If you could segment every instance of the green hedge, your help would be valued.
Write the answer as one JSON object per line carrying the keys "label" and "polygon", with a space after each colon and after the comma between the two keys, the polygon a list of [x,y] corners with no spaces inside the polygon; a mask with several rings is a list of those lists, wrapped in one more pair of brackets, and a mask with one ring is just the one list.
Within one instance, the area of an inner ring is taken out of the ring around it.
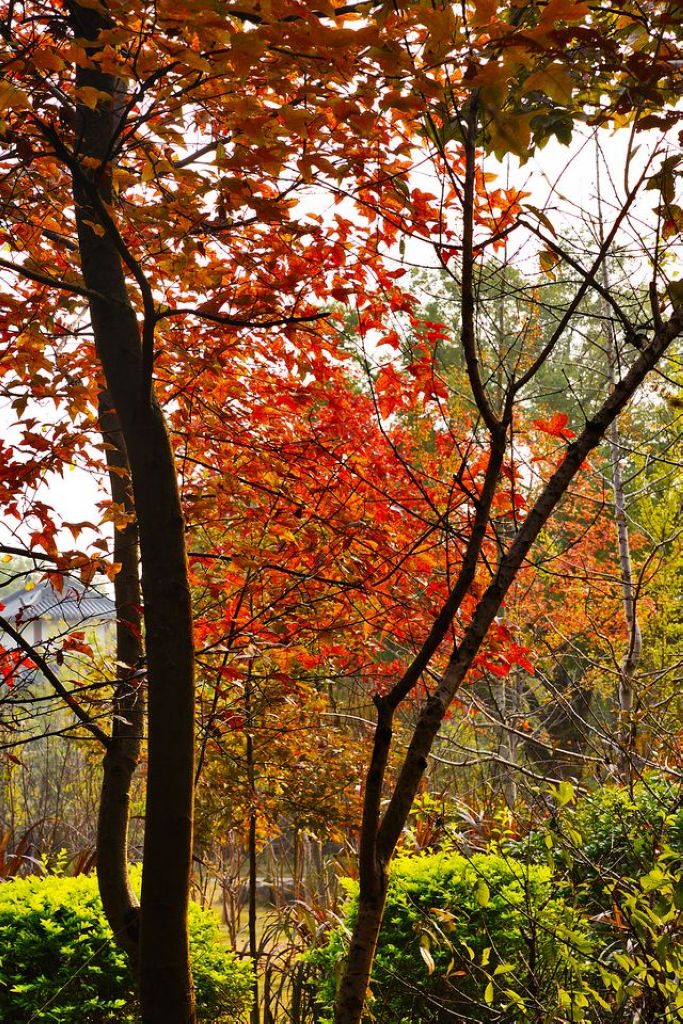
{"label": "green hedge", "polygon": [[606,882],[610,879],[636,878],[651,870],[664,847],[683,855],[683,787],[652,771],[631,788],[618,785],[603,785],[579,797],[576,801],[569,799],[544,826],[518,841],[507,843],[510,852],[526,861],[547,862],[549,849],[555,854],[557,874],[564,872],[573,884],[584,883],[590,885],[593,897],[600,904]]}
{"label": "green hedge", "polygon": [[[95,877],[80,876],[75,878],[52,877],[18,879],[0,884],[0,1021],[4,1024],[126,1024],[137,1020],[133,980],[124,955],[115,944],[104,917]],[[216,916],[194,904],[190,909],[190,944],[199,1022],[240,1022],[247,1016],[251,1000],[251,968],[223,948]]]}
{"label": "green hedge", "polygon": [[[469,859],[453,852],[396,859],[392,867],[386,912],[375,965],[369,1018],[383,1024],[412,1024],[446,1022],[574,1021],[581,1019],[592,966],[591,943],[586,925],[563,897],[556,895],[549,867],[527,864],[503,854],[476,854]],[[328,944],[310,957],[317,970],[322,1021],[329,1020],[340,966],[346,951],[348,929],[338,929],[331,935]],[[353,893],[345,923],[351,928],[356,912],[356,897]]]}
{"label": "green hedge", "polygon": [[[632,787],[606,785],[576,799],[573,787],[565,783],[555,792],[555,812],[543,826],[520,841],[509,841],[468,858],[453,852],[398,858],[392,868],[385,920],[381,931],[367,1019],[380,1024],[552,1024],[584,1022],[594,1024],[681,1024],[683,1018],[683,804],[681,787],[654,772]],[[309,956],[316,972],[322,1022],[327,1023],[358,902],[352,889],[344,926],[331,933],[327,945]]]}

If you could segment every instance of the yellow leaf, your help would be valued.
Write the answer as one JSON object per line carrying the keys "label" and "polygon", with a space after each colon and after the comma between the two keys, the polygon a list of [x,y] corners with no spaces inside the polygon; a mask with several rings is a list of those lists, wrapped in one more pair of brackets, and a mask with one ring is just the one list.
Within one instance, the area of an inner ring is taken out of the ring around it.
{"label": "yellow leaf", "polygon": [[430,43],[435,44],[452,40],[455,32],[457,23],[454,11],[450,5],[442,9],[430,10],[422,11],[422,19],[429,30]]}
{"label": "yellow leaf", "polygon": [[242,71],[258,60],[265,51],[265,41],[255,30],[245,32],[237,32],[231,36],[231,56],[237,68]]}
{"label": "yellow leaf", "polygon": [[575,792],[573,786],[569,781],[564,780],[559,783],[557,791],[557,798],[560,806],[564,806],[573,801]]}
{"label": "yellow leaf", "polygon": [[527,158],[531,137],[530,120],[533,115],[504,115],[499,111],[495,111],[488,127],[490,138],[490,148],[499,159],[509,154],[517,155],[522,161]]}
{"label": "yellow leaf", "polygon": [[433,974],[435,969],[435,962],[427,945],[425,940],[423,940],[420,945],[419,950],[423,960],[427,968],[428,974]]}
{"label": "yellow leaf", "polygon": [[65,66],[64,60],[56,53],[50,49],[37,49],[33,55],[32,60],[35,67],[42,71],[61,71]]}
{"label": "yellow leaf", "polygon": [[137,177],[126,170],[122,168],[114,167],[112,173],[115,187],[118,190],[127,188],[136,182],[137,182]]}
{"label": "yellow leaf", "polygon": [[478,883],[475,892],[476,903],[481,907],[487,906],[490,902],[490,891],[488,886],[482,878]]}
{"label": "yellow leaf", "polygon": [[541,224],[556,237],[557,233],[552,223],[546,214],[541,210],[530,204],[524,204],[524,208],[535,214]]}
{"label": "yellow leaf", "polygon": [[90,86],[82,86],[76,90],[76,97],[78,102],[82,103],[91,110],[95,110],[99,101],[110,101],[110,95],[106,92]]}
{"label": "yellow leaf", "polygon": [[573,84],[570,74],[564,66],[559,63],[552,63],[545,68],[530,75],[525,84],[525,92],[536,91],[542,91],[550,98],[563,105],[567,105],[571,101]]}
{"label": "yellow leaf", "polygon": [[210,62],[200,54],[190,48],[186,48],[179,57],[185,64],[198,70],[207,72],[212,69]]}
{"label": "yellow leaf", "polygon": [[561,21],[568,22],[576,22],[581,20],[591,12],[587,3],[581,2],[574,2],[574,0],[549,0],[539,22],[539,27],[546,29],[553,28],[557,22]]}
{"label": "yellow leaf", "polygon": [[28,97],[25,92],[6,79],[0,79],[0,110],[11,109],[28,109],[31,105]]}
{"label": "yellow leaf", "polygon": [[444,8],[424,13],[422,17],[429,32],[428,38],[425,45],[424,58],[429,63],[443,58],[456,43],[460,36],[458,21],[450,4]]}
{"label": "yellow leaf", "polygon": [[559,262],[557,255],[553,252],[549,250],[542,250],[539,254],[539,263],[541,272],[550,276],[554,276],[553,273],[554,269]]}
{"label": "yellow leaf", "polygon": [[91,220],[85,220],[84,223],[88,225],[96,236],[103,237],[105,233],[104,227],[99,223],[95,222]]}
{"label": "yellow leaf", "polygon": [[288,105],[284,105],[280,111],[280,115],[285,125],[291,130],[297,132],[303,131],[313,119],[314,115],[308,110]]}

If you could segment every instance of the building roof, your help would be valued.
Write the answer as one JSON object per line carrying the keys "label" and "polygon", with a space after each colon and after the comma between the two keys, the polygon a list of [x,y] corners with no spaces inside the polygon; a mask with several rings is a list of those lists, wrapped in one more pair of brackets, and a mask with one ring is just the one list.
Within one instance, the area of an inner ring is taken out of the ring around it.
{"label": "building roof", "polygon": [[83,624],[89,621],[98,622],[115,619],[115,604],[107,595],[95,588],[67,579],[61,593],[56,590],[49,581],[44,580],[30,589],[22,588],[0,599],[4,607],[3,614],[6,619],[17,619],[24,622],[37,619],[49,619],[62,621],[68,624]]}

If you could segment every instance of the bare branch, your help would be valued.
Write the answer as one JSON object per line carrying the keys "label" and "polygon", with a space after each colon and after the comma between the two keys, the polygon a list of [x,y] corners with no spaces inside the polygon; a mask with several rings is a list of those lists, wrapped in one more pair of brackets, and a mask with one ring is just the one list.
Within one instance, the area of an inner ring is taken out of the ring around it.
{"label": "bare branch", "polygon": [[110,738],[92,719],[68,691],[43,657],[11,624],[7,619],[0,615],[0,628],[6,632],[39,669],[44,677],[79,720],[105,748],[109,747],[111,742]]}

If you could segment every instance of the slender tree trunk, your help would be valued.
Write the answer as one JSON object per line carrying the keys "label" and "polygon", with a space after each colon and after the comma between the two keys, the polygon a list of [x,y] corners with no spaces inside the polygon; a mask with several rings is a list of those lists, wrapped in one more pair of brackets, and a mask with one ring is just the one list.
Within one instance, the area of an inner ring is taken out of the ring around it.
{"label": "slender tree trunk", "polygon": [[515,772],[517,751],[517,737],[509,723],[515,724],[515,715],[518,709],[518,702],[515,698],[518,684],[515,672],[507,679],[500,680],[497,687],[498,693],[496,703],[500,714],[499,754],[500,760],[497,771],[498,783],[508,808],[512,810],[516,804],[517,796],[517,785]]}
{"label": "slender tree trunk", "polygon": [[124,526],[114,526],[114,560],[120,567],[114,581],[116,613],[116,656],[118,680],[114,695],[111,740],[104,758],[97,833],[97,877],[105,915],[119,944],[126,950],[135,969],[139,967],[139,903],[131,888],[128,873],[128,834],[131,784],[139,759],[144,725],[144,701],[141,674],[142,662],[141,605],[138,538],[127,453],[118,418],[107,393],[102,392],[99,401],[99,422],[105,444],[112,500],[130,517]]}
{"label": "slender tree trunk", "polygon": [[[250,1016],[251,1024],[260,1024],[259,989],[258,969],[259,965],[259,954],[257,938],[257,851],[257,816],[253,810],[249,819],[249,833],[248,837],[249,855],[249,898],[248,913],[249,953],[252,961],[254,973],[253,991],[253,1003]],[[248,737],[248,745],[251,746],[251,737]]]}
{"label": "slender tree trunk", "polygon": [[618,744],[617,760],[621,777],[626,780],[631,776],[634,766],[633,760],[635,736],[635,726],[633,713],[635,676],[642,649],[642,637],[636,610],[636,595],[631,562],[629,531],[626,515],[625,497],[621,467],[621,442],[619,429],[615,422],[608,433],[612,474],[612,482],[614,497],[614,509],[624,616],[628,631],[628,648],[620,663],[617,694],[618,710],[617,740]]}
{"label": "slender tree trunk", "polygon": [[[148,682],[148,768],[143,872],[140,917],[140,993],[143,1024],[193,1024],[195,1016],[189,961],[187,921],[192,855],[194,729],[194,670],[191,609],[184,532],[174,459],[164,418],[149,385],[153,347],[153,313],[146,304],[142,338],[121,262],[134,266],[109,212],[112,199],[110,153],[118,118],[115,99],[120,82],[96,70],[97,64],[77,69],[76,88],[91,87],[113,98],[99,101],[94,111],[80,102],[77,107],[78,152],[58,151],[71,165],[82,272],[87,287],[101,297],[90,299],[90,312],[97,353],[120,424],[128,454],[140,542]],[[107,24],[103,8],[72,6],[73,33],[83,40],[89,61],[99,51],[98,35]]]}
{"label": "slender tree trunk", "polygon": [[335,1022],[346,1024],[352,1022],[356,1024],[361,1020],[385,907],[388,885],[388,866],[377,862],[371,893],[362,891],[359,895],[358,913],[353,929],[346,967],[338,991],[334,1009]]}
{"label": "slender tree trunk", "polygon": [[253,1003],[250,1016],[251,1024],[260,1024],[259,989],[258,971],[259,965],[259,953],[257,939],[257,841],[256,785],[252,730],[253,726],[251,692],[251,664],[250,662],[245,688],[245,707],[247,779],[250,791],[250,797],[253,805],[249,820],[248,847],[249,869],[248,914],[249,952],[254,971],[253,994]]}
{"label": "slender tree trunk", "polygon": [[[628,778],[632,769],[634,734],[633,710],[634,696],[634,678],[640,659],[642,647],[642,637],[636,609],[636,590],[633,578],[629,531],[626,512],[626,501],[622,472],[621,441],[618,420],[614,418],[606,434],[610,455],[618,554],[624,615],[628,631],[628,648],[619,667],[618,700],[618,723],[619,765],[622,775]],[[617,381],[617,369],[618,349],[614,323],[604,297],[602,301],[603,321],[603,334],[606,352],[607,377],[610,388],[614,388]],[[597,150],[598,210],[598,223],[601,242],[604,234],[601,197],[599,188],[600,176],[599,150]],[[611,284],[608,266],[604,261],[601,271],[602,283],[606,292],[610,292]]]}
{"label": "slender tree trunk", "polygon": [[[607,434],[612,471],[612,483],[614,499],[614,510],[624,615],[628,631],[628,647],[619,667],[618,704],[619,721],[618,734],[620,767],[623,774],[628,775],[632,768],[632,761],[634,733],[633,713],[634,695],[634,679],[640,659],[642,648],[642,637],[636,609],[636,590],[633,577],[629,530],[626,512],[626,502],[621,463],[621,437],[616,419],[611,425]],[[608,377],[610,385],[614,386],[616,374],[615,360],[616,356],[614,329],[612,321],[605,321],[605,334],[608,347]],[[604,274],[605,284],[609,287],[607,270]]]}

